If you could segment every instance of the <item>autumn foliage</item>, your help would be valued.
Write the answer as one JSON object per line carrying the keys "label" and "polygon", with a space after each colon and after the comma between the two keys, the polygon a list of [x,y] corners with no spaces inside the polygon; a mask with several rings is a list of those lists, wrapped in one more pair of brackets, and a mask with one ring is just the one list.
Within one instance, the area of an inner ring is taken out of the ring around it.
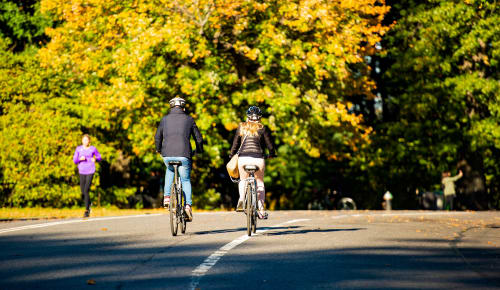
{"label": "autumn foliage", "polygon": [[195,160],[195,202],[200,206],[218,206],[229,190],[216,180],[223,170],[232,136],[248,105],[258,105],[266,112],[264,121],[275,133],[281,157],[269,164],[275,191],[289,191],[286,195],[270,193],[271,198],[293,200],[293,194],[300,192],[291,165],[304,159],[343,160],[352,159],[352,153],[369,143],[371,128],[363,124],[362,116],[351,111],[351,96],[362,95],[372,99],[375,83],[369,79],[370,69],[364,58],[377,52],[375,46],[387,29],[381,22],[389,8],[381,1],[370,0],[356,1],[211,1],[204,0],[166,1],[70,1],[42,0],[39,5],[41,13],[53,22],[44,29],[48,42],[40,44],[29,59],[3,68],[10,76],[16,90],[2,94],[2,177],[10,193],[4,202],[14,205],[31,204],[72,205],[79,196],[74,168],[69,155],[79,143],[81,133],[90,133],[108,164],[103,166],[94,191],[105,202],[127,205],[152,171],[163,171],[163,164],[153,149],[153,136],[158,121],[168,110],[168,100],[176,96],[185,97],[189,103],[188,110],[196,120],[207,142],[206,153]]}
{"label": "autumn foliage", "polygon": [[345,0],[261,1],[239,0],[84,0],[0,0],[0,204],[8,206],[74,206],[80,199],[77,171],[70,158],[83,133],[88,133],[104,158],[98,169],[91,192],[95,204],[134,207],[152,206],[161,193],[164,164],[154,149],[153,138],[158,121],[168,112],[168,100],[179,95],[188,101],[187,111],[194,117],[206,140],[205,153],[194,158],[193,182],[195,206],[203,208],[234,207],[236,186],[229,181],[224,167],[235,130],[249,105],[258,105],[264,112],[263,122],[274,132],[279,158],[267,161],[265,177],[268,205],[272,209],[332,208],[331,193],[336,190],[354,197],[360,208],[379,208],[383,192],[389,190],[394,194],[394,208],[414,208],[419,205],[415,190],[439,191],[441,172],[463,170],[464,177],[457,185],[459,208],[500,207],[499,123],[500,6],[493,0]]}

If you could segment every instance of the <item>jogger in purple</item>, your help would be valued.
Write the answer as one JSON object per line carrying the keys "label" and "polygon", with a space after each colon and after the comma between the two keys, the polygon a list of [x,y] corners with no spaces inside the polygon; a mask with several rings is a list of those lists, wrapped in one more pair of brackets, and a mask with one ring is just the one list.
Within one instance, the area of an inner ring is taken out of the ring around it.
{"label": "jogger in purple", "polygon": [[82,197],[84,199],[86,210],[83,217],[89,217],[90,213],[90,199],[89,192],[93,176],[96,170],[95,163],[102,160],[101,155],[95,147],[90,145],[90,139],[89,135],[85,134],[82,138],[82,145],[78,146],[75,151],[73,158],[74,163],[78,165],[79,174],[80,178],[80,185]]}

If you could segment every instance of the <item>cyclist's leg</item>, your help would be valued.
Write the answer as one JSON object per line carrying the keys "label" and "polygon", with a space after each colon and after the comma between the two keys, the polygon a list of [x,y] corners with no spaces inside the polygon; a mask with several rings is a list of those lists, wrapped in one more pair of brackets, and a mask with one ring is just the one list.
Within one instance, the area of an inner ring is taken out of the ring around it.
{"label": "cyclist's leg", "polygon": [[171,187],[173,183],[174,175],[174,170],[173,166],[169,166],[168,163],[170,161],[174,161],[174,158],[170,157],[163,157],[164,162],[166,166],[165,180],[164,191],[164,196],[170,196]]}
{"label": "cyclist's leg", "polygon": [[192,204],[192,188],[190,180],[191,165],[191,161],[189,158],[183,157],[178,157],[177,160],[182,162],[182,164],[179,168],[179,173],[181,180],[183,192],[184,192],[186,200],[186,204],[191,206]]}
{"label": "cyclist's leg", "polygon": [[264,207],[265,197],[264,172],[265,174],[265,162],[263,158],[255,158],[255,165],[259,166],[259,171],[256,172],[255,175],[257,183],[257,191],[259,203]]}
{"label": "cyclist's leg", "polygon": [[245,196],[246,183],[245,179],[249,177],[249,174],[244,170],[244,166],[247,165],[253,164],[252,161],[253,158],[249,157],[239,157],[238,160],[238,166],[240,177],[240,181],[238,185],[239,193],[239,201],[243,201],[243,200]]}
{"label": "cyclist's leg", "polygon": [[179,174],[182,186],[182,188],[185,198],[185,211],[187,215],[187,221],[193,221],[192,208],[191,210],[192,202],[192,188],[190,180],[191,164],[191,159],[184,157],[178,157],[178,161],[182,162],[182,164],[179,168]]}

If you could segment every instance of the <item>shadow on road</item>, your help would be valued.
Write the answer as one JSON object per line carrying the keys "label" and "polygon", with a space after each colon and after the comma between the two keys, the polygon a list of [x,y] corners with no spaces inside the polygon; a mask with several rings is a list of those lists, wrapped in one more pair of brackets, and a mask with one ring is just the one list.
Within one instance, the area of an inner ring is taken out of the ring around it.
{"label": "shadow on road", "polygon": [[288,230],[282,231],[278,231],[277,232],[275,228],[271,228],[273,229],[269,231],[262,234],[262,235],[269,236],[293,235],[299,234],[316,233],[323,233],[351,231],[366,230],[366,228],[357,228],[337,229],[323,229],[319,228],[313,229],[299,229],[289,230],[289,228],[286,229]]}
{"label": "shadow on road", "polygon": [[225,229],[206,231],[201,231],[195,232],[189,233],[193,235],[198,235],[215,234],[219,234],[237,232],[242,232],[246,231],[246,228],[241,227],[239,228],[229,229]]}
{"label": "shadow on road", "polygon": [[[272,236],[299,234],[316,233],[342,232],[343,231],[353,231],[364,230],[367,228],[360,228],[338,229],[323,229],[319,228],[313,229],[298,229],[304,227],[296,226],[286,226],[282,227],[271,227],[273,228],[263,227],[259,229],[266,229],[267,231],[259,235]],[[206,231],[201,231],[190,233],[188,234],[193,235],[199,235],[216,234],[220,234],[236,232],[240,232],[244,233],[247,229],[243,227],[239,228],[229,229],[225,229]]]}
{"label": "shadow on road", "polygon": [[[236,232],[240,232],[245,233],[247,229],[246,227],[239,227],[241,228],[227,229],[223,229],[207,231],[201,231],[190,233],[192,235],[197,235],[216,234],[220,234]],[[301,228],[298,226],[283,226],[281,227],[270,227],[272,228],[266,227],[258,227],[258,230],[263,229],[275,231],[279,230],[288,229],[286,230]],[[297,233],[304,233],[316,231],[317,230],[300,230],[302,231],[297,231]],[[285,234],[288,232],[292,233],[290,232],[292,231],[287,231],[283,232],[279,232]],[[267,231],[266,233],[262,233],[262,235],[268,235]],[[339,231],[337,230],[328,230],[331,231]]]}
{"label": "shadow on road", "polygon": [[[500,251],[482,248],[472,248],[460,249],[477,258],[476,263],[482,265],[481,272],[477,271],[469,265],[449,247],[435,246],[396,247],[368,246],[358,248],[338,246],[335,250],[301,251],[284,251],[280,253],[267,253],[262,255],[248,254],[236,254],[225,257],[219,266],[219,271],[205,277],[200,284],[201,289],[229,289],[238,285],[253,285],[249,287],[245,286],[241,289],[327,289],[500,289],[500,270],[498,262]],[[332,239],[332,244],[340,244],[338,239]],[[252,268],[248,265],[260,265]],[[235,269],[247,269],[242,272]]]}
{"label": "shadow on road", "polygon": [[[469,257],[475,257],[474,263],[484,266],[479,274],[449,247],[436,240],[435,245],[393,246],[371,245],[369,241],[362,247],[345,247],[340,241],[351,239],[350,232],[369,229],[361,228],[306,229],[298,226],[275,228],[264,234],[272,236],[336,232],[335,237],[324,236],[331,240],[331,249],[303,250],[284,248],[277,252],[261,250],[249,252],[245,244],[240,245],[231,253],[221,258],[218,264],[203,277],[200,284],[201,289],[348,289],[406,289],[410,288],[443,289],[497,289],[500,285],[500,273],[497,261],[500,256],[500,250],[484,247],[460,248]],[[180,236],[173,239],[164,232],[160,236],[146,237],[139,235],[129,235],[125,237],[108,236],[103,232],[88,238],[72,237],[61,234],[19,234],[0,238],[0,289],[95,289],[186,289],[189,285],[191,271],[216,249],[220,248],[220,242],[203,242],[206,236],[198,242],[182,243],[194,237]],[[245,228],[236,228],[194,233],[200,235],[241,231]],[[267,243],[266,236],[257,236],[250,241]],[[87,285],[88,279],[96,280],[96,285]]]}

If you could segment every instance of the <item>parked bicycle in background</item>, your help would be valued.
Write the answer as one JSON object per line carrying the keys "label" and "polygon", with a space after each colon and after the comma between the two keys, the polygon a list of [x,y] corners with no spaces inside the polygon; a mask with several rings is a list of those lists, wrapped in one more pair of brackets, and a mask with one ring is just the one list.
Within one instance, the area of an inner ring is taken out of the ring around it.
{"label": "parked bicycle in background", "polygon": [[357,205],[353,198],[349,195],[339,190],[335,189],[329,189],[323,194],[323,198],[319,197],[309,202],[307,209],[311,210],[357,210]]}

